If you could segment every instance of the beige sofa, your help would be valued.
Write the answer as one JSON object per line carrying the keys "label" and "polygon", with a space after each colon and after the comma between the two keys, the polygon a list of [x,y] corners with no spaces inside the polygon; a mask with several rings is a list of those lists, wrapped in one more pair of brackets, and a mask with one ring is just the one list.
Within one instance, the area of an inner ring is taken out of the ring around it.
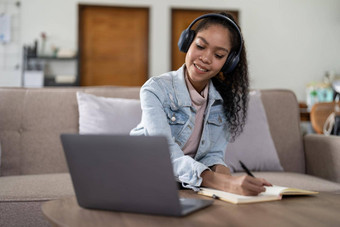
{"label": "beige sofa", "polygon": [[[48,225],[40,209],[41,203],[48,200],[74,195],[73,188],[68,171],[59,137],[60,133],[77,133],[79,116],[76,95],[77,90],[101,96],[139,99],[139,87],[73,87],[71,88],[48,88],[36,89],[14,88],[0,88],[0,133],[1,155],[0,178],[0,226],[44,226]],[[267,115],[270,131],[284,172],[255,172],[256,176],[264,177],[274,184],[297,187],[322,191],[340,191],[340,137],[316,135],[309,135],[302,137],[300,132],[298,106],[296,98],[292,92],[285,90],[262,90],[262,100]]]}

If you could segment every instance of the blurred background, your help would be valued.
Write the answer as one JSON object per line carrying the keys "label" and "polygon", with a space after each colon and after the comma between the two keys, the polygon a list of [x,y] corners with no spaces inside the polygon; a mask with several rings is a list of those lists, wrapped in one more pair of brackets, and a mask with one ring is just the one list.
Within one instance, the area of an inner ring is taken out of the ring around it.
{"label": "blurred background", "polygon": [[319,101],[333,101],[335,94],[332,83],[340,78],[340,1],[336,0],[188,0],[91,0],[84,1],[76,0],[0,0],[0,86],[33,86],[65,86],[114,85],[137,86],[142,84],[150,77],[178,68],[183,62],[183,57],[179,52],[176,45],[180,33],[196,16],[206,12],[221,11],[229,11],[237,18],[243,33],[248,54],[251,88],[256,89],[280,88],[293,90],[299,101],[307,106]]}

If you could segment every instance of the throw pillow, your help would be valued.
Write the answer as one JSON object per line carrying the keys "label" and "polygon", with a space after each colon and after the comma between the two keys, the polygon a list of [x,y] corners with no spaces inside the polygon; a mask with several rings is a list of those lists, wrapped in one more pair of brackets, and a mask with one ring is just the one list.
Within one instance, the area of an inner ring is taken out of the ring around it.
{"label": "throw pillow", "polygon": [[261,99],[261,95],[260,91],[251,91],[249,100],[247,120],[243,131],[241,135],[235,139],[234,143],[229,143],[226,150],[225,159],[226,164],[227,164],[232,172],[244,171],[239,163],[240,159],[251,171],[284,171],[279,160],[274,143],[271,136],[264,107]]}
{"label": "throw pillow", "polygon": [[101,97],[81,92],[77,92],[77,97],[79,113],[79,134],[129,134],[131,129],[137,126],[141,119],[141,112],[140,101],[133,99],[113,98]]}

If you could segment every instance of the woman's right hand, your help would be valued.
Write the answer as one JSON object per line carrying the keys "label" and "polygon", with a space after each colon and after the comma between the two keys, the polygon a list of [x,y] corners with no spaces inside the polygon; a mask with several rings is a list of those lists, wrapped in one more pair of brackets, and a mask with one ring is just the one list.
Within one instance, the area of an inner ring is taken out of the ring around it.
{"label": "woman's right hand", "polygon": [[203,179],[202,186],[208,187],[232,193],[249,196],[255,196],[265,191],[265,186],[273,186],[263,178],[255,178],[247,175],[239,176],[230,176],[222,174],[208,170],[205,170],[201,175]]}

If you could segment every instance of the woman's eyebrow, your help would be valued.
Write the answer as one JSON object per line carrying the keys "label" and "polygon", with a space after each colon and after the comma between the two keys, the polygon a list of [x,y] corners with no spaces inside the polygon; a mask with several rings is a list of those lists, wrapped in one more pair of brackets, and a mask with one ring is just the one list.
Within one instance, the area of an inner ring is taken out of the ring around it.
{"label": "woman's eyebrow", "polygon": [[[209,42],[207,40],[200,36],[197,36],[197,38],[201,40],[207,45],[209,45]],[[216,49],[224,51],[228,53],[229,53],[228,49],[221,47],[216,47]]]}
{"label": "woman's eyebrow", "polygon": [[202,38],[204,37],[198,36],[196,37],[200,39],[206,44],[210,44],[205,40],[207,39]]}

